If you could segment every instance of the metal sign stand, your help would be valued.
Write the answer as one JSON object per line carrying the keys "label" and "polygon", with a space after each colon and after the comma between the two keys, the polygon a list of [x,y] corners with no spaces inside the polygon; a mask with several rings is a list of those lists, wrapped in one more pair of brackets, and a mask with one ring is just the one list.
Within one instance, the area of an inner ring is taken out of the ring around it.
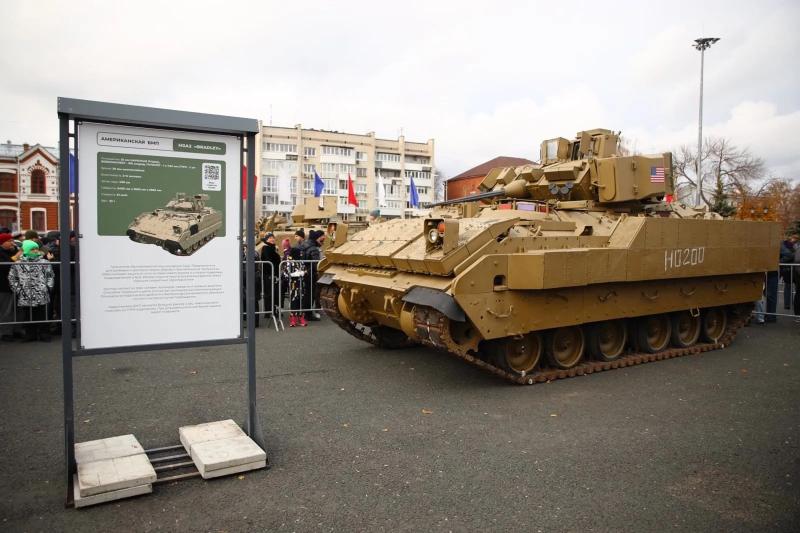
{"label": "metal sign stand", "polygon": [[[92,349],[82,349],[80,341],[81,322],[79,309],[80,297],[79,276],[80,260],[79,237],[75,249],[75,291],[72,290],[70,234],[73,229],[80,238],[78,218],[79,183],[78,123],[83,121],[110,125],[152,128],[198,133],[230,135],[239,138],[242,154],[246,154],[247,180],[245,240],[247,246],[245,280],[246,287],[254,287],[255,279],[254,255],[248,252],[255,249],[255,200],[254,196],[256,136],[258,129],[258,120],[64,98],[58,98],[59,133],[59,177],[60,197],[59,216],[60,242],[62,351],[66,498],[67,507],[74,504],[74,476],[77,472],[74,447],[75,443],[73,357],[81,356],[223,345],[246,344],[247,370],[247,416],[244,431],[262,450],[266,450],[256,405],[255,314],[255,290],[246,290],[246,333],[239,338]],[[155,467],[158,471],[188,466],[187,453],[151,459],[153,463],[179,461],[170,465]],[[167,446],[148,450],[148,456],[181,449],[183,446]],[[74,182],[70,184],[70,140],[75,149]],[[70,192],[74,192],[75,225],[70,218]],[[169,480],[195,476],[199,473],[171,476]],[[77,338],[73,344],[73,325]],[[240,173],[231,173],[238,181]],[[70,133],[71,121],[74,129]]]}

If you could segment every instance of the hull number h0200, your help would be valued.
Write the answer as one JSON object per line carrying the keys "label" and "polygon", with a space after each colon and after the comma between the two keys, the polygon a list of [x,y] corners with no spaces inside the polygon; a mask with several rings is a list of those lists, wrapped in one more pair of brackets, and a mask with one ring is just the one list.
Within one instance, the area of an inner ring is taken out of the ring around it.
{"label": "hull number h0200", "polygon": [[666,249],[664,253],[664,265],[665,271],[672,269],[697,265],[704,263],[705,247],[693,247],[691,248]]}

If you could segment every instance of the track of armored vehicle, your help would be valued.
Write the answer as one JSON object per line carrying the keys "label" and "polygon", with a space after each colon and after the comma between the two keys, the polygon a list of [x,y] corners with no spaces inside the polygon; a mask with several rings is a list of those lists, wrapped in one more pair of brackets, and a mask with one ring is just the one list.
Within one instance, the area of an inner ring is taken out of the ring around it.
{"label": "track of armored vehicle", "polygon": [[[543,362],[527,372],[515,370],[503,361],[503,353],[469,350],[455,342],[448,334],[448,319],[434,310],[429,310],[426,320],[416,323],[422,334],[419,341],[422,345],[443,351],[483,370],[515,384],[530,385],[568,378],[690,355],[695,355],[724,348],[732,342],[739,330],[749,322],[752,304],[725,307],[726,321],[722,335],[714,341],[701,341],[686,347],[668,346],[656,353],[641,351],[635,343],[627,344],[619,356],[610,360],[587,358],[574,366],[566,369],[548,366]],[[321,289],[321,303],[327,315],[341,328],[357,338],[381,348],[396,349],[414,345],[409,340],[381,327],[371,328],[348,320],[340,313],[336,304],[339,290],[331,285]]]}
{"label": "track of armored vehicle", "polygon": [[761,297],[765,271],[775,270],[780,236],[777,224],[726,220],[716,214],[663,201],[672,191],[671,154],[617,156],[617,135],[607,130],[580,132],[575,140],[556,139],[542,143],[542,164],[495,169],[482,181],[480,194],[444,207],[425,219],[388,221],[368,228],[331,248],[320,266],[321,301],[328,315],[343,329],[361,339],[386,348],[418,344],[440,349],[515,383],[530,384],[712,350],[727,345],[746,321],[753,302]]}

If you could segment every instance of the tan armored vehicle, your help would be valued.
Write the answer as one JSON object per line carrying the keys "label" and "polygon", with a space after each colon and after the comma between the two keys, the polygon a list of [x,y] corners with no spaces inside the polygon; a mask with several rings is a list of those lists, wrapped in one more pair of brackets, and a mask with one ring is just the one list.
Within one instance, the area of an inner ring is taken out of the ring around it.
{"label": "tan armored vehicle", "polygon": [[394,347],[417,343],[438,348],[517,383],[530,384],[723,347],[746,321],[753,302],[761,297],[765,271],[777,269],[779,226],[773,223],[724,220],[718,215],[662,201],[673,189],[670,154],[619,156],[617,134],[605,129],[580,132],[574,140],[552,139],[541,144],[541,164],[491,170],[481,185],[481,192],[455,209],[436,211],[428,219],[392,220],[375,225],[347,239],[339,239],[321,266],[322,303],[329,316],[349,333],[380,346]]}
{"label": "tan armored vehicle", "polygon": [[333,196],[324,196],[322,207],[318,198],[312,197],[305,198],[303,202],[296,205],[291,215],[291,225],[285,217],[275,213],[268,217],[264,217],[258,221],[256,226],[260,236],[269,231],[273,233],[278,243],[285,238],[291,238],[297,230],[302,228],[308,237],[310,230],[321,230],[325,232],[327,238],[324,245],[326,249],[333,245],[338,230],[346,234],[352,235],[367,227],[366,223],[353,222],[344,223],[337,220],[337,198]]}
{"label": "tan armored vehicle", "polygon": [[164,207],[138,215],[129,226],[127,234],[132,241],[158,245],[175,255],[190,255],[217,235],[222,226],[222,213],[205,205],[209,195],[203,194],[196,194],[190,197],[183,193],[177,193],[175,198]]}

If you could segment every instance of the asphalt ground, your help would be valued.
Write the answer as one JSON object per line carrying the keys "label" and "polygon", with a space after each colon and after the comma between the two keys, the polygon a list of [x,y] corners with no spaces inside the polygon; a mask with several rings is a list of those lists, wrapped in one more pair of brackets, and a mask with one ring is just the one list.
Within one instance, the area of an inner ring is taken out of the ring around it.
{"label": "asphalt ground", "polygon": [[[151,495],[78,510],[63,507],[64,483],[60,343],[0,344],[0,480],[0,530],[9,531],[798,531],[800,516],[800,325],[782,318],[777,324],[743,328],[732,346],[723,350],[527,387],[513,386],[445,354],[422,348],[384,351],[354,340],[327,320],[279,333],[260,327],[257,340],[259,410],[273,468],[209,481],[195,479],[157,486]],[[245,420],[245,358],[243,346],[87,357],[75,360],[77,441],[134,433],[146,448],[178,443],[178,426],[228,418]]]}

